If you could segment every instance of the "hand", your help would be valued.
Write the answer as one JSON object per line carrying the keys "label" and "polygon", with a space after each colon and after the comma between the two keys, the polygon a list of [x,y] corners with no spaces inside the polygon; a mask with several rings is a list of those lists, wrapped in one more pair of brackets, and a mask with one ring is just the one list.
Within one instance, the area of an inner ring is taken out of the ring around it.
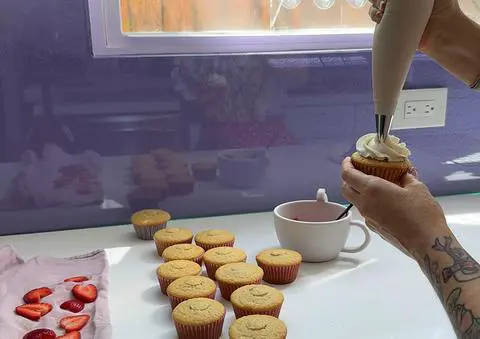
{"label": "hand", "polygon": [[404,176],[399,186],[380,178],[364,174],[353,167],[350,158],[346,158],[343,162],[341,175],[343,180],[342,193],[346,199],[355,205],[361,214],[366,220],[368,226],[400,250],[414,256],[432,243],[433,237],[440,232],[449,233],[444,214],[441,208],[430,193],[427,187],[410,174]]}
{"label": "hand", "polygon": [[[436,34],[436,31],[446,27],[445,20],[449,20],[454,15],[460,11],[458,0],[435,0],[434,7],[428,24],[422,37],[419,48],[421,50],[426,47],[432,38],[432,36]],[[377,23],[380,23],[384,12],[388,5],[388,1],[402,1],[400,0],[369,0],[372,4],[369,13],[372,20]]]}

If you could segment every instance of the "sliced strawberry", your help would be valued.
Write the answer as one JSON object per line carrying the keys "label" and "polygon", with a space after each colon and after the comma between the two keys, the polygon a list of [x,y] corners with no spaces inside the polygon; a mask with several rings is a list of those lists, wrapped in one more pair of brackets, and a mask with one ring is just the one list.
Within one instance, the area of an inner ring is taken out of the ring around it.
{"label": "sliced strawberry", "polygon": [[31,311],[40,312],[40,315],[43,316],[50,312],[52,309],[52,305],[47,303],[40,303],[36,304],[28,304],[22,305],[16,308],[31,310]]}
{"label": "sliced strawberry", "polygon": [[81,333],[79,331],[75,331],[66,334],[62,336],[57,337],[57,339],[81,339]]}
{"label": "sliced strawberry", "polygon": [[61,319],[59,325],[62,328],[68,333],[69,332],[79,331],[86,325],[90,318],[90,316],[88,315],[80,315],[76,316],[68,316]]}
{"label": "sliced strawberry", "polygon": [[85,303],[90,303],[94,302],[97,298],[97,289],[94,285],[90,284],[88,285],[75,285],[72,290],[72,292],[76,299],[77,299]]}
{"label": "sliced strawberry", "polygon": [[49,329],[36,329],[32,331],[24,335],[23,339],[54,339],[57,337],[56,336],[55,332]]}
{"label": "sliced strawberry", "polygon": [[79,283],[84,282],[90,280],[88,277],[84,276],[74,276],[76,277],[71,277],[64,280],[64,282],[72,282]]}
{"label": "sliced strawberry", "polygon": [[78,313],[84,309],[84,303],[80,301],[76,300],[70,300],[61,304],[60,307],[62,309],[67,310],[74,313]]}
{"label": "sliced strawberry", "polygon": [[53,292],[50,288],[46,287],[41,287],[43,288],[39,288],[29,291],[23,298],[26,303],[40,303],[41,299],[47,296],[52,294]]}
{"label": "sliced strawberry", "polygon": [[38,321],[41,317],[42,316],[40,311],[30,309],[20,306],[18,307],[16,307],[15,311],[17,315],[21,316],[27,319],[34,321]]}

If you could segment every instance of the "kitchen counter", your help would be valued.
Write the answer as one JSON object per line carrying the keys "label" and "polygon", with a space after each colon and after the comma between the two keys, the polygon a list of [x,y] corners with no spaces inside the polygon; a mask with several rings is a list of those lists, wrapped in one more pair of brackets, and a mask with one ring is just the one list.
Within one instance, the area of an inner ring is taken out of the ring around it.
{"label": "kitchen counter", "polygon": [[[280,286],[285,295],[285,301],[280,317],[288,326],[289,338],[296,339],[324,338],[333,339],[353,338],[378,339],[394,338],[417,339],[451,339],[455,338],[448,319],[433,290],[415,263],[380,239],[377,235],[373,235],[371,244],[364,252],[352,255],[342,254],[336,261],[320,264],[302,264],[298,280],[290,286]],[[0,246],[12,245],[24,259],[39,255],[62,257],[77,255],[104,247],[108,254],[110,266],[110,286],[109,297],[114,339],[142,338],[149,339],[165,339],[176,338],[176,333],[170,317],[170,308],[167,298],[161,295],[154,270],[162,262],[156,253],[154,243],[137,240],[130,225],[67,231],[0,237]],[[182,226],[197,231],[208,228],[225,228],[233,231],[237,236],[237,246],[247,251],[249,261],[254,261],[256,253],[265,248],[278,246],[271,213],[261,213],[174,221],[170,222],[169,226]],[[480,196],[466,195],[439,199],[446,212],[449,222],[458,238],[474,257],[480,258],[480,249],[477,245],[480,234]],[[355,244],[362,240],[362,233],[353,228],[349,243]],[[224,328],[224,339],[234,317],[230,307],[228,311]],[[217,299],[228,305],[218,294]]]}

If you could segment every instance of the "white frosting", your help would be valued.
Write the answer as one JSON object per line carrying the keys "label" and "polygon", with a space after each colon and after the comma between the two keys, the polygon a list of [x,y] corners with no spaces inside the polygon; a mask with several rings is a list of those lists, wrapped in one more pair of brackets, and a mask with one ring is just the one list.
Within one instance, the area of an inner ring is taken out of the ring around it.
{"label": "white frosting", "polygon": [[380,141],[375,133],[370,133],[359,138],[356,144],[356,149],[363,157],[376,159],[377,160],[384,160],[392,162],[402,162],[411,154],[405,143],[401,143],[399,138],[394,136],[388,136],[384,143]]}

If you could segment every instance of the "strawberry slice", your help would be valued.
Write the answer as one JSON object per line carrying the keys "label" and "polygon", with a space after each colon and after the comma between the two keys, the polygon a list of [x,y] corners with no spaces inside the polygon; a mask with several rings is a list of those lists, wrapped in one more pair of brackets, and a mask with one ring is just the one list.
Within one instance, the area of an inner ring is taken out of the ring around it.
{"label": "strawberry slice", "polygon": [[36,329],[32,331],[24,335],[23,339],[54,339],[57,337],[56,336],[55,332],[49,329]]}
{"label": "strawberry slice", "polygon": [[56,339],[81,339],[81,333],[79,331],[75,331],[66,334],[62,336],[57,337]]}
{"label": "strawberry slice", "polygon": [[72,282],[79,283],[84,282],[90,280],[88,277],[84,276],[74,276],[76,277],[71,277],[64,280],[64,282]]}
{"label": "strawberry slice", "polygon": [[87,323],[89,321],[90,317],[89,315],[79,315],[77,316],[69,316],[65,317],[60,320],[59,327],[63,328],[67,333],[76,331],[80,331]]}
{"label": "strawberry slice", "polygon": [[97,289],[94,285],[90,284],[88,285],[75,285],[72,290],[72,292],[76,299],[77,299],[85,303],[90,303],[94,302],[97,298]]}
{"label": "strawberry slice", "polygon": [[34,321],[38,321],[41,317],[41,312],[35,310],[29,309],[19,306],[20,307],[16,307],[15,312],[18,315],[30,320]]}
{"label": "strawberry slice", "polygon": [[28,292],[23,298],[26,303],[40,303],[41,299],[52,294],[53,292],[50,288],[46,287],[42,287],[40,288],[34,289]]}
{"label": "strawberry slice", "polygon": [[80,301],[76,300],[68,300],[61,304],[60,307],[62,309],[67,310],[74,313],[78,313],[84,309],[84,303]]}

